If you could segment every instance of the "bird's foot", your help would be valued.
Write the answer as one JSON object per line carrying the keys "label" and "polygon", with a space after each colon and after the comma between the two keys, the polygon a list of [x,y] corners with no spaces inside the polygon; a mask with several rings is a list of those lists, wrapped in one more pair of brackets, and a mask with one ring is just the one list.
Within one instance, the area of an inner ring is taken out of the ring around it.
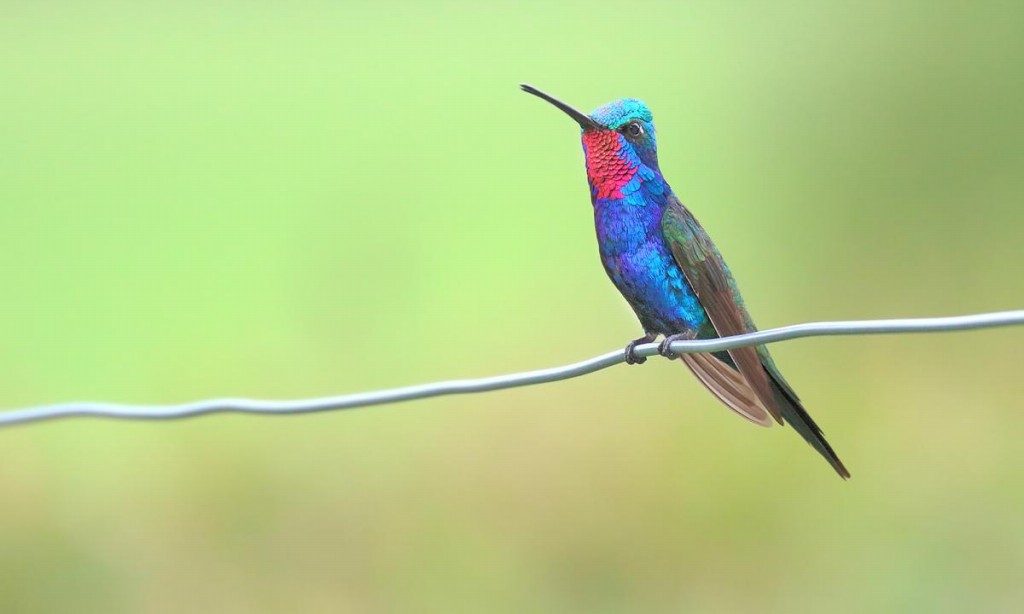
{"label": "bird's foot", "polygon": [[691,340],[695,337],[693,333],[687,332],[666,336],[662,342],[658,345],[658,353],[663,356],[670,359],[674,359],[679,357],[679,355],[671,350],[671,343],[675,341],[684,341]]}
{"label": "bird's foot", "polygon": [[646,357],[637,355],[635,352],[635,348],[639,345],[653,342],[656,337],[656,335],[648,333],[643,337],[634,340],[627,344],[625,348],[625,362],[630,365],[637,364],[642,364],[646,361]]}

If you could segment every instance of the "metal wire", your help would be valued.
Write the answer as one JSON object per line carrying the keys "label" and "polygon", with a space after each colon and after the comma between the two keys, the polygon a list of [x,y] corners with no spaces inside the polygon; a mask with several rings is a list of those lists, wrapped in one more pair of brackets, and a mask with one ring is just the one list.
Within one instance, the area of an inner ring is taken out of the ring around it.
{"label": "metal wire", "polygon": [[[625,362],[624,351],[620,349],[583,361],[559,367],[485,378],[453,380],[405,387],[313,399],[277,401],[238,399],[213,399],[178,405],[123,405],[107,403],[84,402],[45,406],[0,412],[0,427],[68,417],[97,417],[126,419],[159,420],[186,418],[218,413],[238,413],[268,415],[288,415],[348,409],[447,395],[477,393],[557,381],[581,376]],[[815,336],[862,335],[958,331],[1024,324],[1024,310],[962,316],[926,318],[805,323],[726,338],[672,342],[671,349],[677,353],[709,352]],[[636,354],[647,357],[657,354],[657,342],[636,346]]]}

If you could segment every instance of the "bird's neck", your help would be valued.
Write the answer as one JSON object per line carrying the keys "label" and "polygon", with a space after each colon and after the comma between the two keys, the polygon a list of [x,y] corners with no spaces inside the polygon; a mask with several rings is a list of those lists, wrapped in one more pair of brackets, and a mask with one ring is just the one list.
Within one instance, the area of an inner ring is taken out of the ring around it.
{"label": "bird's neck", "polygon": [[606,258],[626,252],[634,252],[660,234],[661,220],[672,191],[659,172],[641,163],[631,170],[629,180],[611,189],[613,177],[602,182],[603,176],[596,181],[591,177],[591,191],[596,225],[601,253]]}
{"label": "bird's neck", "polygon": [[639,162],[631,166],[624,166],[613,172],[606,172],[602,169],[595,172],[588,162],[588,182],[590,186],[592,203],[595,207],[611,205],[617,207],[653,209],[663,208],[672,192],[670,187],[658,169]]}

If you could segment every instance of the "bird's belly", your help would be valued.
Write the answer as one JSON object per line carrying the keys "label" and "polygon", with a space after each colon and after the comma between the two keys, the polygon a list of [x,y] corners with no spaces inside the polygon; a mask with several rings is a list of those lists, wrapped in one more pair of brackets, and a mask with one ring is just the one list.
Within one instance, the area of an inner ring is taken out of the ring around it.
{"label": "bird's belly", "polygon": [[613,254],[601,254],[605,267],[612,281],[634,309],[646,330],[666,334],[694,331],[701,332],[709,324],[704,310],[685,278],[681,270],[663,242],[651,239],[632,249]]}

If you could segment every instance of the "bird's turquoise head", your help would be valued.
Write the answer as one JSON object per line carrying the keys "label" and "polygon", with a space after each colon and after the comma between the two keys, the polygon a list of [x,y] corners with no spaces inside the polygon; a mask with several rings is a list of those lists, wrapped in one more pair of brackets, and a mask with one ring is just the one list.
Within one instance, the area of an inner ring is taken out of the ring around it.
{"label": "bird's turquoise head", "polygon": [[547,101],[560,109],[571,117],[581,126],[588,176],[594,198],[616,198],[622,196],[622,188],[630,182],[643,166],[649,171],[659,175],[655,131],[652,113],[643,101],[632,98],[619,99],[599,107],[587,115],[549,95],[528,85],[521,85],[522,89]]}
{"label": "bird's turquoise head", "polygon": [[[609,130],[620,132],[630,141],[642,146],[654,147],[655,143],[653,119],[652,113],[643,101],[635,98],[624,98],[603,105],[594,110],[589,116],[593,121]],[[645,135],[647,138],[637,138]],[[635,128],[639,127],[639,131]]]}

